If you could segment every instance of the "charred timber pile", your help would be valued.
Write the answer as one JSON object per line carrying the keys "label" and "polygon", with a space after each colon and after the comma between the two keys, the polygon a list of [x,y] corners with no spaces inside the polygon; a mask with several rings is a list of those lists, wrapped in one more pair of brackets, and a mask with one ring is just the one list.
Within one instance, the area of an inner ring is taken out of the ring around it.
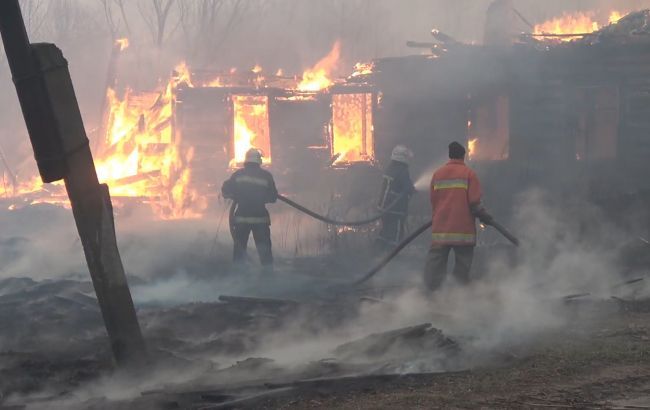
{"label": "charred timber pile", "polygon": [[412,359],[423,355],[431,359],[436,356],[447,358],[456,356],[460,351],[460,347],[457,342],[444,335],[442,331],[427,323],[421,325],[404,328],[382,333],[370,335],[362,339],[344,344],[336,348],[333,352],[337,358],[344,362],[364,362],[391,361],[399,359]]}
{"label": "charred timber pile", "polygon": [[[187,391],[177,387],[174,391],[168,389],[145,392],[142,400],[133,405],[153,402],[171,408],[208,408],[212,409],[239,408],[255,408],[262,400],[289,394],[293,397],[308,392],[321,391],[339,383],[352,383],[356,381],[372,379],[390,380],[397,377],[404,377],[402,373],[419,369],[440,371],[452,369],[453,361],[462,350],[457,343],[429,324],[415,326],[374,334],[339,346],[332,351],[335,358],[320,360],[290,368],[267,358],[253,357],[236,363],[217,372],[213,389],[204,384],[204,388],[188,387]],[[256,381],[250,381],[253,374]]]}

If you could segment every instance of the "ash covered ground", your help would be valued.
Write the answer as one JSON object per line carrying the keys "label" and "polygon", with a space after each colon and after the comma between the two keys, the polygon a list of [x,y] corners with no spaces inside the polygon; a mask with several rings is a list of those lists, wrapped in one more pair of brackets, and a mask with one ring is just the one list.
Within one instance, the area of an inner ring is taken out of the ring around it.
{"label": "ash covered ground", "polygon": [[[261,274],[253,251],[248,269],[236,271],[229,265],[231,245],[218,215],[212,220],[176,222],[146,221],[138,213],[117,216],[118,238],[152,365],[136,374],[115,371],[106,334],[69,211],[49,205],[33,206],[1,214],[3,232],[0,248],[3,263],[0,282],[0,387],[3,408],[371,408],[588,406],[640,405],[646,394],[650,373],[642,363],[647,360],[650,323],[650,301],[646,283],[648,245],[633,233],[601,221],[598,209],[581,205],[556,207],[540,192],[530,192],[521,199],[513,222],[525,245],[515,251],[487,231],[482,235],[471,287],[459,287],[451,280],[437,295],[424,294],[420,279],[426,251],[426,238],[412,246],[371,282],[358,287],[350,284],[378,259],[362,247],[368,237],[357,238],[354,252],[339,244],[313,252],[298,252],[295,240],[279,230],[287,217],[274,209],[276,225],[277,261],[275,274]],[[300,242],[323,241],[323,231],[302,232]]]}

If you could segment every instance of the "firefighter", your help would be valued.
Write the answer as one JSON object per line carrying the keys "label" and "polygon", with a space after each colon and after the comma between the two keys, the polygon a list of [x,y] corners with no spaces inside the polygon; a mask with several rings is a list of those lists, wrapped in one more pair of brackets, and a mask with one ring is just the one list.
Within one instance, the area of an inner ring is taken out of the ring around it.
{"label": "firefighter", "polygon": [[377,244],[378,248],[383,249],[397,245],[403,238],[410,197],[415,193],[415,189],[410,177],[408,161],[413,157],[413,153],[406,147],[402,145],[397,145],[393,150],[391,156],[391,160],[384,173],[381,193],[378,205],[378,210],[384,213],[381,220],[382,225]]}
{"label": "firefighter", "polygon": [[453,250],[455,259],[453,274],[460,283],[467,284],[470,279],[469,275],[473,258],[474,249],[476,242],[476,218],[486,224],[490,224],[493,220],[481,203],[481,189],[479,181],[474,171],[464,164],[466,149],[457,142],[452,142],[449,146],[449,162],[434,173],[431,183],[432,227],[432,245],[429,251],[425,274],[425,282],[428,288],[433,291],[440,287],[446,277],[449,253]]}
{"label": "firefighter", "polygon": [[244,262],[249,236],[252,232],[261,263],[267,270],[271,270],[273,262],[271,238],[270,233],[270,216],[264,204],[276,202],[278,195],[274,180],[271,173],[261,168],[262,160],[262,152],[252,147],[246,154],[243,168],[235,172],[222,186],[222,193],[224,198],[232,199],[236,205],[236,209],[234,213],[233,230],[234,249],[233,256],[235,264]]}

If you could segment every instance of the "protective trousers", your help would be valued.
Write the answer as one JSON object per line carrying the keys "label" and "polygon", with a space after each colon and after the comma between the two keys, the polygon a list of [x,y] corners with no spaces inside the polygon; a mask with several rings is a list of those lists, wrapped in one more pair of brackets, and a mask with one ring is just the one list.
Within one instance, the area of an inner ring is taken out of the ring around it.
{"label": "protective trousers", "polygon": [[455,263],[453,273],[454,277],[462,284],[467,284],[470,280],[470,272],[473,259],[474,246],[456,246],[434,245],[429,250],[425,271],[425,283],[429,290],[433,291],[439,288],[442,284],[447,274],[448,261],[450,252],[454,250]]}
{"label": "protective trousers", "polygon": [[272,247],[270,229],[270,224],[256,224],[236,223],[234,226],[234,250],[233,257],[235,263],[240,263],[244,261],[246,254],[247,247],[250,234],[252,232],[255,243],[262,266],[268,266],[273,264]]}
{"label": "protective trousers", "polygon": [[381,218],[382,224],[379,239],[382,243],[383,246],[394,246],[400,243],[403,238],[405,230],[406,215],[393,213],[387,213]]}

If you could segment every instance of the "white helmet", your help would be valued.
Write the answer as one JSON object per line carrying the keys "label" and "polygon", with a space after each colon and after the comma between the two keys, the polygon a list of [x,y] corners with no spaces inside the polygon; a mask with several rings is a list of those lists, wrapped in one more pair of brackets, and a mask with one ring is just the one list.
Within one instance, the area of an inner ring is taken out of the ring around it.
{"label": "white helmet", "polygon": [[251,148],[246,152],[245,159],[244,163],[253,163],[262,164],[262,154],[259,150],[255,148]]}
{"label": "white helmet", "polygon": [[393,150],[391,156],[391,160],[392,160],[408,164],[409,161],[414,155],[412,151],[406,147],[402,145],[397,145]]}

